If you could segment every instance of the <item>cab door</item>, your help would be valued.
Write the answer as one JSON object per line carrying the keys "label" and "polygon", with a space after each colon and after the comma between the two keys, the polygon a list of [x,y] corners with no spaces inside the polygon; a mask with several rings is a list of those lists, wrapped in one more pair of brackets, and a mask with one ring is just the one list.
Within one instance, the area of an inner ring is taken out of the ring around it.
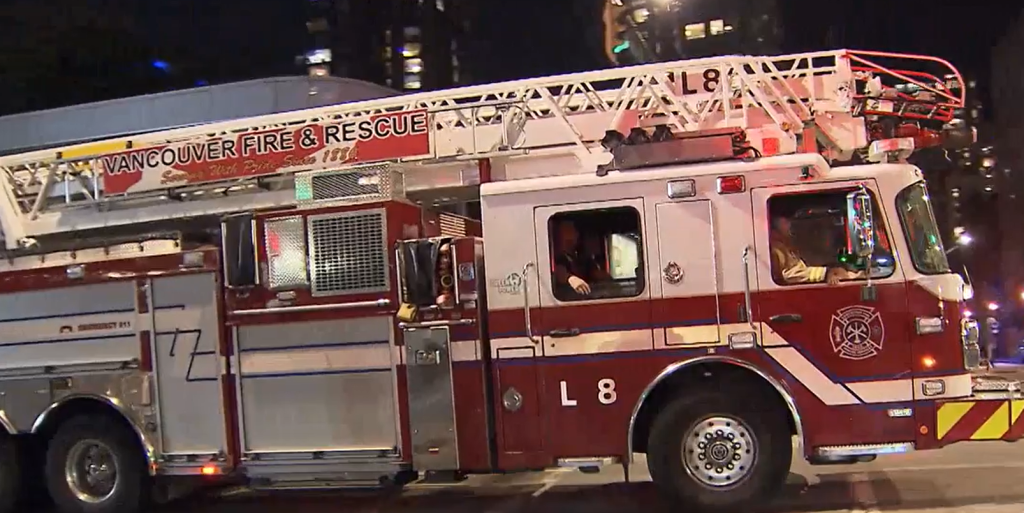
{"label": "cab door", "polygon": [[[825,184],[812,190],[806,185],[752,189],[755,242],[758,270],[753,316],[762,323],[762,340],[767,354],[796,386],[803,411],[807,446],[881,443],[914,438],[915,425],[908,409],[913,398],[912,361],[905,277],[888,239],[892,232],[873,180]],[[831,286],[822,280],[798,283],[787,282],[771,257],[772,246],[780,246],[771,235],[773,218],[788,218],[792,234],[790,245],[809,267],[840,267],[838,255],[846,240],[846,194],[864,185],[873,199],[876,246],[869,285],[863,274]],[[830,406],[828,416],[812,413]],[[839,422],[845,429],[829,428]]]}
{"label": "cab door", "polygon": [[[608,419],[629,419],[634,401],[617,399],[627,391],[644,386],[629,380],[644,373],[630,372],[630,366],[639,364],[635,358],[624,364],[622,358],[654,347],[651,317],[649,274],[645,261],[658,261],[647,256],[645,246],[650,236],[645,229],[645,207],[643,198],[635,198],[539,207],[534,212],[541,313],[535,332],[543,338],[542,349],[545,363],[541,368],[541,387],[548,451],[560,457],[582,457],[597,454],[617,454],[626,435],[624,421],[621,429]],[[595,253],[607,276],[590,281],[590,294],[574,294],[554,277],[554,262],[559,243],[555,241],[561,223],[570,223],[578,230],[580,254]]]}

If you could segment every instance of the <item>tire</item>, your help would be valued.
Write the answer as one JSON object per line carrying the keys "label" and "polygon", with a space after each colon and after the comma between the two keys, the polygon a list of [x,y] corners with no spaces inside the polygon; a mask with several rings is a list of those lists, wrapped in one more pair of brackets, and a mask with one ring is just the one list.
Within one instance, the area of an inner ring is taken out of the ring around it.
{"label": "tire", "polygon": [[[73,418],[62,425],[50,442],[47,450],[45,474],[47,487],[58,511],[62,513],[135,513],[147,505],[150,497],[151,487],[145,459],[136,435],[122,424],[102,416],[83,416]],[[92,470],[85,469],[85,461],[91,457]],[[89,476],[97,478],[95,484],[88,481]]]}
{"label": "tire", "polygon": [[20,498],[22,477],[19,462],[19,456],[15,440],[8,436],[0,435],[0,513],[12,513],[18,504]]}
{"label": "tire", "polygon": [[[784,412],[760,410],[753,405],[766,402],[754,400],[757,396],[734,389],[728,394],[716,391],[698,391],[670,402],[655,418],[648,440],[648,465],[653,481],[674,502],[682,503],[684,510],[695,510],[707,512],[750,511],[767,503],[784,485],[792,461],[792,438]],[[687,445],[684,459],[684,441],[690,441]]]}

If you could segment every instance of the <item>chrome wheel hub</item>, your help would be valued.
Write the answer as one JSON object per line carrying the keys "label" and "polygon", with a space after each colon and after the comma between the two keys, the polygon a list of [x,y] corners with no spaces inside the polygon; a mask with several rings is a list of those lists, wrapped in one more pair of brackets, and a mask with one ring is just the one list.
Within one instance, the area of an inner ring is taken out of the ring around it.
{"label": "chrome wheel hub", "polygon": [[106,444],[95,440],[83,440],[76,443],[68,453],[65,469],[65,477],[71,491],[81,502],[96,503],[104,501],[112,495],[115,489],[117,481],[117,465],[114,453]]}
{"label": "chrome wheel hub", "polygon": [[752,469],[757,457],[757,441],[747,426],[737,419],[724,416],[713,416],[694,424],[690,429],[683,442],[683,460],[686,471],[699,482],[706,486],[717,488],[732,486],[742,481]]}

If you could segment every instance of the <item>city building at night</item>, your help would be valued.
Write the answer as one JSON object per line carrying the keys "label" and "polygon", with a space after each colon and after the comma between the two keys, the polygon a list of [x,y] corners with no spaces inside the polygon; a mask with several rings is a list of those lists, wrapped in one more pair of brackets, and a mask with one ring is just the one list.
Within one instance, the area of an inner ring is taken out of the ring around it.
{"label": "city building at night", "polygon": [[1001,189],[998,205],[1000,217],[1007,221],[1001,234],[1002,239],[999,271],[1003,280],[1002,292],[1004,297],[1003,334],[1002,344],[1015,353],[1024,335],[1024,254],[1024,230],[1020,229],[1021,216],[1024,211],[1024,117],[1024,104],[1020,101],[1024,94],[1024,82],[1021,77],[1020,69],[1024,64],[1024,16],[1020,16],[1012,25],[992,53],[991,80],[992,111],[999,158],[994,168],[994,178]]}
{"label": "city building at night", "polygon": [[407,91],[444,88],[463,83],[466,79],[462,65],[465,36],[471,28],[464,3],[456,0],[435,0],[410,2],[397,0],[380,1],[362,0],[310,0],[308,6],[309,50],[299,59],[309,74],[315,76],[339,76],[360,79]]}
{"label": "city building at night", "polygon": [[765,55],[779,53],[782,42],[781,17],[776,0],[692,0],[684,2],[673,0],[660,0],[653,2],[642,0],[607,0],[604,14],[606,54],[614,64],[623,65],[634,63],[696,58],[732,54],[754,54]]}

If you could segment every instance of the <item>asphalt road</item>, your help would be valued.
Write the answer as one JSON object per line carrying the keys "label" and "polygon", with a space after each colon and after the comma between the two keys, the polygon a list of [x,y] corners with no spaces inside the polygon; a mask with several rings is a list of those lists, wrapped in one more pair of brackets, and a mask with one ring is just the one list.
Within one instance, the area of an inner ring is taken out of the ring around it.
{"label": "asphalt road", "polygon": [[[388,495],[377,492],[255,492],[244,489],[231,489],[179,501],[160,509],[164,513],[325,513],[330,512],[367,513],[657,513],[674,511],[658,499],[642,461],[631,472],[634,483],[623,483],[621,469],[607,469],[596,475],[569,471],[474,477],[455,486],[411,485],[402,492]],[[815,467],[797,462],[780,502],[769,510],[774,513],[898,512],[903,513],[1024,513],[1024,444],[986,443],[963,444],[942,450],[886,457],[867,464]]]}

